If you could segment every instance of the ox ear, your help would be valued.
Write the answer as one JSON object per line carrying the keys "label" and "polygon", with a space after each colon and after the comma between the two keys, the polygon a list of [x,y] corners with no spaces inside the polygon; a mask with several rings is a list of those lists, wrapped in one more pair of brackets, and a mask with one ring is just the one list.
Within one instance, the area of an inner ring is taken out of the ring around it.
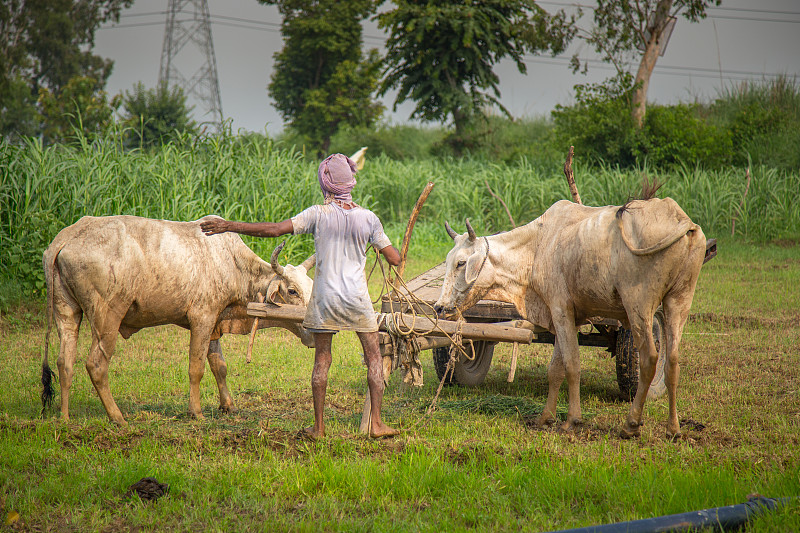
{"label": "ox ear", "polygon": [[266,297],[265,301],[278,305],[279,305],[285,302],[279,302],[275,300],[279,293],[280,284],[282,280],[280,276],[274,276],[270,282],[267,288],[266,293]]}
{"label": "ox ear", "polygon": [[467,260],[465,267],[465,279],[468,284],[472,284],[477,278],[480,272],[484,262],[485,253],[481,250],[472,254]]}

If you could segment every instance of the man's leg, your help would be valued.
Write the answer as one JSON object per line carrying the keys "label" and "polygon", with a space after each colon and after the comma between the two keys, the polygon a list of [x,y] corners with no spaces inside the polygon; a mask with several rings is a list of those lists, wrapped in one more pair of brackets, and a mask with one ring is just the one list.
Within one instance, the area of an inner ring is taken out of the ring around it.
{"label": "man's leg", "polygon": [[325,436],[324,419],[324,407],[328,375],[332,360],[331,347],[333,333],[314,333],[315,345],[315,359],[311,382],[314,408],[314,426],[303,430],[306,436],[315,439],[321,438]]}
{"label": "man's leg", "polygon": [[368,368],[367,377],[371,406],[371,421],[370,436],[374,438],[386,437],[397,435],[398,431],[383,423],[381,419],[381,408],[384,389],[384,380],[382,359],[379,348],[379,337],[377,332],[363,333],[359,332],[358,335],[361,342]]}

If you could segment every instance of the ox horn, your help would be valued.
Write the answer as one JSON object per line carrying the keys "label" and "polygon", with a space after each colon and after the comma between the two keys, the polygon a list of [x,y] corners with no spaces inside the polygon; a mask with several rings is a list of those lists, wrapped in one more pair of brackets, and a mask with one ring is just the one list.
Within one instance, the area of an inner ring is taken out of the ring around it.
{"label": "ox horn", "polygon": [[455,240],[458,234],[454,231],[447,221],[446,220],[444,224],[447,232],[451,239]]}
{"label": "ox horn", "polygon": [[278,262],[278,257],[280,253],[286,244],[286,240],[285,240],[275,248],[271,254],[270,263],[274,271],[279,275],[284,276],[284,269]]}
{"label": "ox horn", "polygon": [[468,234],[468,237],[470,241],[475,241],[476,239],[476,235],[475,231],[471,225],[468,218],[466,218],[465,221],[466,226]]}
{"label": "ox horn", "polygon": [[304,269],[305,267],[306,272],[315,266],[316,260],[316,254],[313,254],[305,260],[301,265]]}

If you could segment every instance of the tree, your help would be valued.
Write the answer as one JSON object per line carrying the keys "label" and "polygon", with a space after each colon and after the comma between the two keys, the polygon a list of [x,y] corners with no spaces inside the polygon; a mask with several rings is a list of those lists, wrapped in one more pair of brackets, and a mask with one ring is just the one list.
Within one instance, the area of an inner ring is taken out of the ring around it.
{"label": "tree", "polygon": [[[648,87],[650,78],[659,56],[663,54],[665,39],[672,30],[679,14],[691,22],[696,22],[706,17],[707,7],[720,4],[721,0],[597,0],[597,7],[594,11],[594,27],[581,37],[592,45],[605,61],[613,63],[619,74],[627,72],[626,65],[630,57],[640,56],[638,68],[633,82],[632,103],[632,116],[636,125],[640,130],[644,122]],[[580,62],[573,57],[573,70],[580,68]]]}
{"label": "tree", "polygon": [[285,42],[283,49],[275,54],[274,71],[268,89],[280,114],[295,130],[304,135],[323,153],[327,152],[331,137],[342,123],[369,127],[382,115],[383,107],[372,99],[372,93],[376,90],[380,64],[376,51],[362,59],[362,36],[361,21],[376,11],[379,0],[352,0],[345,2],[334,0],[258,0],[262,3],[277,6],[283,18],[281,30]]}
{"label": "tree", "polygon": [[467,0],[424,1],[396,0],[394,9],[377,16],[379,27],[388,31],[386,65],[380,91],[382,95],[393,89],[398,88],[394,109],[409,98],[417,102],[411,117],[429,121],[443,121],[452,116],[457,138],[486,106],[495,105],[508,116],[508,112],[500,102],[499,79],[493,70],[495,64],[505,57],[512,58],[521,74],[526,72],[524,58],[527,53],[537,54],[549,50],[553,55],[561,53],[574,35],[574,17],[568,19],[563,10],[551,16],[531,0],[489,0],[478,2]]}
{"label": "tree", "polygon": [[99,83],[93,78],[80,76],[71,79],[61,91],[59,95],[55,95],[46,88],[41,87],[38,101],[44,121],[43,135],[48,142],[66,142],[75,136],[78,131],[82,136],[90,137],[96,134],[111,124],[113,119],[113,114],[120,104],[121,98],[118,94],[109,102],[105,91],[99,88]]}
{"label": "tree", "polygon": [[57,97],[70,80],[80,77],[94,78],[102,91],[111,72],[112,62],[91,53],[95,32],[100,24],[109,21],[117,21],[122,8],[130,6],[134,0],[4,0],[0,5],[0,135],[11,136],[38,134],[40,127],[37,104],[40,88],[45,88]]}
{"label": "tree", "polygon": [[134,86],[132,93],[126,91],[123,104],[125,111],[122,122],[129,131],[126,137],[126,146],[131,147],[148,148],[161,145],[177,139],[183,134],[187,133],[194,134],[197,128],[196,124],[191,118],[191,112],[193,108],[186,105],[186,97],[182,89],[178,85],[170,89],[163,82],[153,89],[148,89],[140,82]]}

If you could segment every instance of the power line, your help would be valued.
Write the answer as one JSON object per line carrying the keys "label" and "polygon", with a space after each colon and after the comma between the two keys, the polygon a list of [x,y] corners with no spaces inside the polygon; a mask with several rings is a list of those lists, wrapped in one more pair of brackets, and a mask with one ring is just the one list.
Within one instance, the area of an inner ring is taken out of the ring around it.
{"label": "power line", "polygon": [[[726,7],[722,6],[716,7],[708,6],[707,12],[724,11],[741,12],[774,15],[783,15],[800,16],[800,11],[771,10],[767,9],[742,8],[732,7]],[[541,4],[550,5],[558,7],[574,7],[591,10],[592,11],[596,10],[596,6],[572,2],[568,3],[559,2],[547,0],[538,0],[536,4]],[[785,22],[782,20],[776,20],[779,22]],[[746,20],[750,19],[742,19]]]}
{"label": "power line", "polygon": [[[230,27],[275,33],[279,33],[281,24],[272,22],[211,14],[210,18],[212,24]],[[688,77],[700,77],[717,78],[721,75],[719,69],[710,68],[659,64],[657,62],[655,69],[660,74]],[[728,69],[721,71],[724,78],[742,80],[748,77],[778,77],[783,74]],[[525,56],[525,62],[556,65],[569,64],[570,60],[565,58],[545,58],[537,56]],[[135,27],[164,24],[160,21],[125,24],[121,24],[100,29],[123,28]],[[608,63],[594,59],[582,59],[581,61],[590,64],[594,68],[614,70]],[[734,11],[760,12],[782,14],[796,14],[793,12],[784,12],[738,8],[724,8]],[[363,38],[385,43],[388,38],[372,35],[363,35]],[[551,1],[540,0],[539,3],[563,6],[569,5]],[[152,12],[147,14],[152,15],[163,14],[167,12]],[[573,6],[590,7],[585,5],[577,4],[568,4]],[[799,23],[800,21],[789,21]]]}
{"label": "power line", "polygon": [[[654,74],[688,77],[700,77],[716,79],[720,77],[720,73],[719,69],[715,69],[699,67],[686,67],[671,65],[661,65],[657,63],[654,69]],[[754,77],[778,77],[782,75],[770,73],[734,70],[722,70],[722,77],[731,80],[748,80]],[[565,65],[569,65],[570,60],[565,58],[549,58],[533,56],[526,56],[522,59],[526,63],[535,63],[560,66]],[[602,70],[616,70],[613,66],[600,60],[590,59],[581,59],[581,61],[590,64],[594,68]]]}

